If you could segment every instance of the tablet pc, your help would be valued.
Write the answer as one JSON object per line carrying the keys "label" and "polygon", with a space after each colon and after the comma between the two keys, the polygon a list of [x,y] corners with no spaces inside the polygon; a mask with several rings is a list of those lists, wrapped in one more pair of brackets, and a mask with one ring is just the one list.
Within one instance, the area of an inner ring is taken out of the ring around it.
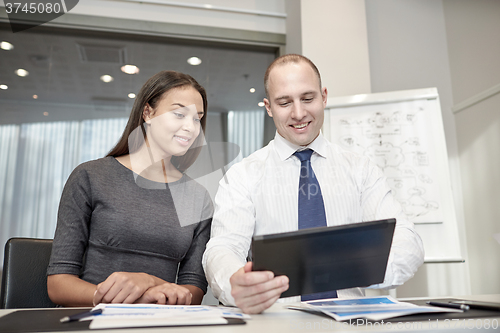
{"label": "tablet pc", "polygon": [[396,219],[385,219],[337,226],[312,228],[277,234],[254,236],[252,240],[252,252],[253,270],[259,271],[266,270],[273,271],[275,275],[286,275],[289,279],[289,289],[280,296],[285,297],[315,293],[348,288],[363,287],[383,282],[392,241]]}

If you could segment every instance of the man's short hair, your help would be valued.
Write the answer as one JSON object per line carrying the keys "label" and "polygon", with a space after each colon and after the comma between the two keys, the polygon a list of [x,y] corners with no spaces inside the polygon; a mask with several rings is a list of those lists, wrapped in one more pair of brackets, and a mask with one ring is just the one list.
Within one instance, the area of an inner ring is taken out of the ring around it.
{"label": "man's short hair", "polygon": [[270,64],[265,73],[264,80],[264,84],[266,96],[269,100],[268,88],[268,84],[269,78],[270,73],[275,66],[284,65],[290,63],[296,63],[305,62],[310,65],[316,74],[318,78],[319,82],[319,87],[321,90],[321,77],[318,69],[312,61],[308,58],[304,56],[297,54],[287,54],[277,58]]}

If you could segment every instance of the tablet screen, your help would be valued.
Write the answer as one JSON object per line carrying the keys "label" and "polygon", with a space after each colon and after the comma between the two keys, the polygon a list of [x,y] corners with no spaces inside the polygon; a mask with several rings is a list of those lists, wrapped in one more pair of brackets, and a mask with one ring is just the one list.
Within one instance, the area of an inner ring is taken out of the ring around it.
{"label": "tablet screen", "polygon": [[357,287],[364,287],[383,282],[394,231],[396,220],[392,219],[382,220],[327,227],[305,229],[292,232],[259,236],[254,236],[252,242],[252,252],[253,270],[259,271],[264,270],[271,270],[277,275],[286,275],[289,279],[289,289],[283,293],[282,297],[301,295]]}

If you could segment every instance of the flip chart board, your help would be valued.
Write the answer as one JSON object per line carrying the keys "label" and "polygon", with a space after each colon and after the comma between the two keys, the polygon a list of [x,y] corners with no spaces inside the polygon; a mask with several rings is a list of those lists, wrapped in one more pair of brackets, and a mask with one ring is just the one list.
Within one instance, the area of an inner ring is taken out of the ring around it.
{"label": "flip chart board", "polygon": [[336,143],[345,149],[368,156],[382,169],[395,196],[400,202],[407,216],[414,224],[424,243],[427,262],[462,262],[457,222],[451,186],[444,130],[438,93],[436,88],[421,89],[358,95],[328,98],[325,114],[324,134],[331,142]]}

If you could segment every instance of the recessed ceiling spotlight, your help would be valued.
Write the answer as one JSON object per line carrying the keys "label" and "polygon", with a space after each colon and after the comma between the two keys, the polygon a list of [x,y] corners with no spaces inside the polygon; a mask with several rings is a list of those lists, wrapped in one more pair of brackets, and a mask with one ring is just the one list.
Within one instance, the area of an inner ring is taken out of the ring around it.
{"label": "recessed ceiling spotlight", "polygon": [[25,77],[29,75],[29,72],[27,70],[20,68],[15,71],[15,74],[21,77]]}
{"label": "recessed ceiling spotlight", "polygon": [[43,112],[44,117],[45,116],[48,116],[50,114],[47,112]]}
{"label": "recessed ceiling spotlight", "polygon": [[38,95],[34,94],[36,95],[33,95],[33,99],[38,99]]}
{"label": "recessed ceiling spotlight", "polygon": [[1,43],[0,41],[0,48],[4,50],[7,50],[8,51],[13,49],[14,48],[13,44],[10,43],[6,41],[2,41]]}
{"label": "recessed ceiling spotlight", "polygon": [[134,93],[129,93],[128,96],[131,100],[132,99],[136,97],[136,94]]}
{"label": "recessed ceiling spotlight", "polygon": [[264,107],[265,106],[264,102],[259,102],[258,105],[260,107]]}
{"label": "recessed ceiling spotlight", "polygon": [[111,76],[106,74],[107,75],[103,75],[100,77],[101,81],[108,83],[114,80],[115,79]]}
{"label": "recessed ceiling spotlight", "polygon": [[0,87],[0,89],[5,90],[9,89],[8,88],[8,86],[4,84],[1,84]]}
{"label": "recessed ceiling spotlight", "polygon": [[138,74],[139,72],[139,68],[137,66],[133,65],[125,65],[121,67],[121,71],[127,74]]}
{"label": "recessed ceiling spotlight", "polygon": [[187,61],[189,64],[194,66],[198,65],[202,63],[202,60],[200,58],[196,57],[190,57]]}
{"label": "recessed ceiling spotlight", "polygon": [[250,90],[250,93],[255,93],[256,89],[255,91],[255,88],[250,88],[249,92]]}
{"label": "recessed ceiling spotlight", "polygon": [[213,7],[213,5],[209,4],[204,4],[203,6],[208,9],[214,8]]}

